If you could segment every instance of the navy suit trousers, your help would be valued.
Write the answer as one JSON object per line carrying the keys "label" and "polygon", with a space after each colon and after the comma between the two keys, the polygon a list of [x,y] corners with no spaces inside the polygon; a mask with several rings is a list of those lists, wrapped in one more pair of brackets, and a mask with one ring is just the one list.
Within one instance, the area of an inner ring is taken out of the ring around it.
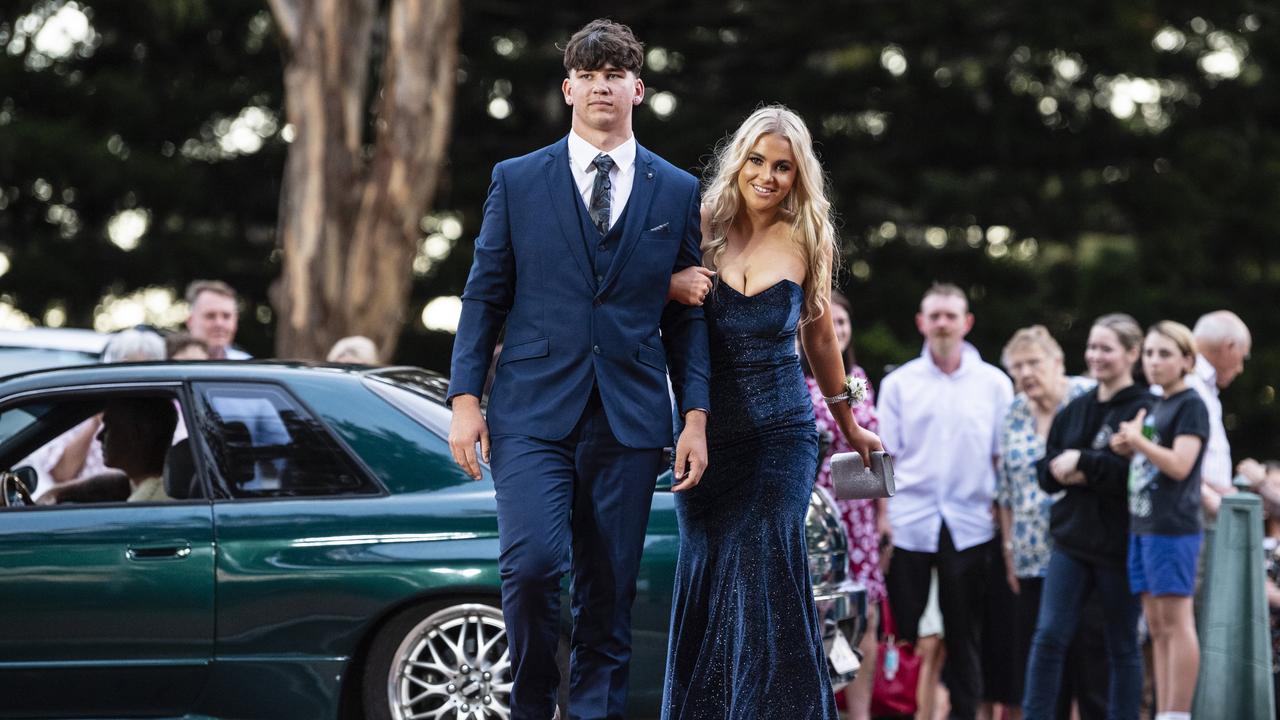
{"label": "navy suit trousers", "polygon": [[572,622],[569,718],[622,718],[627,694],[631,641],[630,616],[654,487],[663,459],[662,449],[630,449],[614,438],[597,391],[593,390],[581,418],[569,435],[558,441],[511,434],[492,437],[492,464],[499,524],[503,611],[507,627],[514,683],[512,698],[512,720],[547,720],[552,717],[560,676],[556,659],[560,638],[560,583],[564,574],[571,571]]}

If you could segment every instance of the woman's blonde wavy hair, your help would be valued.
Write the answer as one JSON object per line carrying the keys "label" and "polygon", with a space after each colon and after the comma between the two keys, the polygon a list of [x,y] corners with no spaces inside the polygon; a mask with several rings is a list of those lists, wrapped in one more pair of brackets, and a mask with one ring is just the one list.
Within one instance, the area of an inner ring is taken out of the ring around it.
{"label": "woman's blonde wavy hair", "polygon": [[709,234],[704,237],[701,247],[706,265],[715,271],[726,248],[728,234],[742,207],[737,181],[738,173],[745,164],[749,153],[762,135],[777,134],[789,140],[796,159],[797,179],[781,206],[783,217],[791,221],[793,239],[801,247],[807,268],[803,287],[805,301],[800,323],[807,324],[823,314],[828,304],[834,270],[832,258],[839,257],[831,206],[826,190],[826,177],[814,151],[811,135],[803,120],[796,113],[781,105],[770,105],[754,111],[729,138],[719,144],[706,173],[707,187],[703,200],[709,211]]}

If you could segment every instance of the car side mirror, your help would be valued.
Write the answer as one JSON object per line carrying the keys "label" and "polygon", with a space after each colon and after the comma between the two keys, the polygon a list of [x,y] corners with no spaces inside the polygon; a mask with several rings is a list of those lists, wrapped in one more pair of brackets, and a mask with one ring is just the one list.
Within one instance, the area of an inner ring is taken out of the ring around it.
{"label": "car side mirror", "polygon": [[0,502],[6,507],[33,505],[32,496],[39,482],[38,472],[30,466],[23,466],[12,471],[0,473]]}
{"label": "car side mirror", "polygon": [[39,475],[36,469],[30,466],[22,466],[12,471],[32,495],[36,492],[39,482]]}

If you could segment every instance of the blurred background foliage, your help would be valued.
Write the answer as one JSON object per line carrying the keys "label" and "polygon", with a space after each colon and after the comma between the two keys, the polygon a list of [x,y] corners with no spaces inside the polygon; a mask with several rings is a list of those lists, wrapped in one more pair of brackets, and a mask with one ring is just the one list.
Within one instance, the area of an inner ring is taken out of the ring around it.
{"label": "blurred background foliage", "polygon": [[[839,283],[854,301],[857,355],[874,380],[921,350],[913,318],[921,292],[936,279],[967,288],[978,321],[970,339],[992,363],[1015,328],[1043,322],[1064,346],[1070,372],[1080,372],[1089,320],[1108,311],[1129,311],[1145,324],[1171,317],[1191,325],[1202,312],[1223,307],[1238,311],[1255,333],[1254,351],[1245,373],[1223,396],[1235,455],[1280,456],[1275,389],[1280,373],[1280,60],[1280,5],[1250,0],[1033,3],[992,0],[805,3],[739,0],[724,4],[659,1],[558,3],[546,8],[502,0],[464,2],[458,94],[448,167],[423,231],[412,299],[396,360],[447,372],[451,333],[492,164],[563,137],[570,119],[559,94],[561,43],[586,20],[605,15],[630,24],[647,45],[646,102],[636,114],[639,142],[698,175],[715,144],[761,102],[784,102],[808,119],[829,175],[845,250]],[[291,129],[283,123],[281,57],[270,13],[262,0],[2,0],[0,18],[0,322],[112,328],[140,321],[171,325],[184,317],[178,293],[194,277],[225,278],[246,296],[239,342],[256,355],[270,354],[274,318],[266,296],[280,269],[274,231],[280,181]]]}

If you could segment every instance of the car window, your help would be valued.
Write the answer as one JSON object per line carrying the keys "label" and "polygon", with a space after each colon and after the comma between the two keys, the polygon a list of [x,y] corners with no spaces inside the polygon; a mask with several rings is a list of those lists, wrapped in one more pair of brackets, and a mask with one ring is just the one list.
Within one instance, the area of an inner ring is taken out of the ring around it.
{"label": "car window", "polygon": [[41,505],[69,506],[116,502],[163,502],[201,500],[205,496],[190,455],[181,403],[172,389],[132,389],[124,390],[95,390],[34,400],[7,408],[0,415],[0,462],[6,469],[31,468],[36,486],[27,488]]}
{"label": "car window", "polygon": [[47,414],[52,406],[46,403],[39,403],[26,406],[13,407],[0,412],[0,446],[4,445],[24,431],[33,426],[39,419]]}
{"label": "car window", "polygon": [[233,498],[251,498],[362,494],[375,494],[381,491],[330,436],[322,425],[282,388],[267,384],[238,385],[220,384],[199,384],[197,391],[202,400],[201,429],[221,479]]}

